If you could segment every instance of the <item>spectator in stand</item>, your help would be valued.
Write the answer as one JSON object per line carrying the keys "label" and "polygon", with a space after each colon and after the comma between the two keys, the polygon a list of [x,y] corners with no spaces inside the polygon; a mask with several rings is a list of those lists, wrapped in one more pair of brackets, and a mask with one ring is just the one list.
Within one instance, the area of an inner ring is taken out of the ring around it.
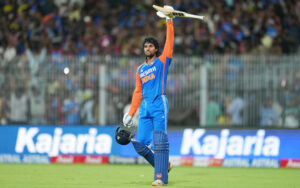
{"label": "spectator in stand", "polygon": [[274,126],[278,125],[279,117],[279,116],[276,111],[273,107],[272,99],[270,97],[266,97],[262,106],[261,106],[259,111],[260,115],[260,125],[261,127]]}
{"label": "spectator in stand", "polygon": [[37,4],[38,4],[38,7],[40,11],[41,11],[43,15],[47,15],[53,13],[57,8],[56,3],[55,5],[54,0],[39,0]]}
{"label": "spectator in stand", "polygon": [[254,92],[250,94],[247,103],[245,105],[245,117],[245,122],[248,127],[255,127],[259,125],[260,121],[260,116],[259,112],[260,108],[260,103],[258,94]]}
{"label": "spectator in stand", "polygon": [[30,123],[34,125],[41,125],[46,124],[45,117],[45,98],[44,89],[40,88],[37,86],[32,86],[31,90],[29,91],[30,111]]}
{"label": "spectator in stand", "polygon": [[25,53],[26,51],[26,55],[29,65],[29,66],[31,73],[32,76],[36,76],[37,73],[38,75],[39,66],[45,63],[46,59],[47,51],[47,45],[45,40],[46,40],[45,38],[41,38],[42,41],[42,45],[35,45],[33,44],[31,45],[36,47],[33,49],[30,48],[28,43],[25,44],[26,48]]}
{"label": "spectator in stand", "polygon": [[220,117],[221,113],[221,107],[219,103],[217,101],[216,96],[211,96],[209,99],[209,100],[206,111],[206,121],[205,126],[217,126],[218,124],[218,118]]}
{"label": "spectator in stand", "polygon": [[12,42],[9,42],[8,45],[5,50],[3,55],[4,59],[4,63],[7,64],[13,63],[12,62],[16,56],[17,54],[16,48],[15,47]]}
{"label": "spectator in stand", "polygon": [[47,122],[49,124],[55,124],[53,125],[60,124],[65,124],[65,114],[63,110],[63,98],[61,95],[57,94],[50,94],[47,99],[46,101],[47,101],[46,109],[47,113],[46,112]]}
{"label": "spectator in stand", "polygon": [[243,124],[243,115],[244,101],[242,97],[242,95],[239,91],[236,96],[232,101],[230,105],[228,106],[227,111],[231,116],[232,122],[233,125],[237,125],[239,126]]}
{"label": "spectator in stand", "polygon": [[69,92],[66,96],[67,97],[63,102],[63,110],[66,115],[66,124],[69,125],[76,125],[80,124],[80,117],[79,104],[75,101],[73,92]]}
{"label": "spectator in stand", "polygon": [[19,87],[21,88],[17,88],[12,94],[10,98],[9,105],[9,112],[10,110],[9,117],[9,123],[12,124],[27,124],[29,119],[29,101],[24,89],[25,88]]}
{"label": "spectator in stand", "polygon": [[298,106],[296,102],[296,98],[295,96],[291,96],[291,98],[287,103],[287,105],[284,110],[283,113],[284,118],[283,127],[288,128],[298,128],[299,126],[299,114],[300,116],[299,104]]}
{"label": "spectator in stand", "polygon": [[95,106],[93,99],[93,94],[91,89],[88,89],[84,91],[84,100],[81,106],[81,108],[80,115],[82,124],[86,124],[88,125],[97,123],[95,122],[94,113],[94,104]]}

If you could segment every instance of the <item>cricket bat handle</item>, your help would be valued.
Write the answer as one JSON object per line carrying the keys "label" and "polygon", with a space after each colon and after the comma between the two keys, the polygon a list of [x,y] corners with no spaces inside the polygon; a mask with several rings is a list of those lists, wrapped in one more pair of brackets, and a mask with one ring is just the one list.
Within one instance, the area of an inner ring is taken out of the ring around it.
{"label": "cricket bat handle", "polygon": [[204,20],[204,16],[194,15],[193,14],[185,13],[185,17],[193,18],[197,19]]}

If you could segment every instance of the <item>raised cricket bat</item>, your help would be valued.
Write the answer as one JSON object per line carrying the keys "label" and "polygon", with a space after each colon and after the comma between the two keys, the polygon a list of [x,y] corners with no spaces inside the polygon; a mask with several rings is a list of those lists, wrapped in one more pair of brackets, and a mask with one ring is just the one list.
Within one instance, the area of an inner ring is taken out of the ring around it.
{"label": "raised cricket bat", "polygon": [[182,17],[193,18],[197,19],[204,20],[204,16],[196,15],[187,13],[182,11],[174,10],[169,9],[155,5],[153,5],[153,8],[157,10],[158,11],[165,13],[166,15],[170,15],[170,14],[174,16],[175,17]]}

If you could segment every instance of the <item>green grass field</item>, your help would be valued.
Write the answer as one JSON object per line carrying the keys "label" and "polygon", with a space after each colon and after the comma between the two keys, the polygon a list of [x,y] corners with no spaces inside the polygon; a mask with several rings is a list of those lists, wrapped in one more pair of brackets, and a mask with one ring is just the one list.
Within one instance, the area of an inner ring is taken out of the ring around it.
{"label": "green grass field", "polygon": [[[150,187],[153,179],[153,168],[146,165],[75,165],[53,164],[49,165],[27,164],[0,164],[0,188],[135,188]],[[169,187],[184,188],[184,187],[211,188],[300,188],[300,169],[270,169],[248,168],[221,168],[185,167],[174,167],[170,173],[169,178]]]}

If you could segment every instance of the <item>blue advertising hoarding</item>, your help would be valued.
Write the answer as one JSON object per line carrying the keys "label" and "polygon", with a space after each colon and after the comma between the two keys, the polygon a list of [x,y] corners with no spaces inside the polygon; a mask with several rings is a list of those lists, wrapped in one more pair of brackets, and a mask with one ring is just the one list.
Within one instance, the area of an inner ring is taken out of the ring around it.
{"label": "blue advertising hoarding", "polygon": [[115,142],[113,137],[115,129],[115,127],[105,127],[71,126],[65,127],[43,126],[4,126],[0,128],[0,162],[12,161],[10,162],[26,161],[30,162],[30,160],[46,161],[45,159],[53,156],[64,155],[118,155],[120,146]]}
{"label": "blue advertising hoarding", "polygon": [[[256,130],[235,130],[225,129],[217,130],[195,129],[186,129],[182,130],[172,130],[168,131],[170,146],[170,156],[183,156],[206,157],[223,159],[224,158],[271,158],[275,159],[288,158],[300,159],[300,130],[262,130],[264,129]],[[138,156],[134,153],[134,149],[129,145],[121,148],[121,155],[128,156]]]}
{"label": "blue advertising hoarding", "polygon": [[[170,157],[192,157],[196,160],[203,162],[203,158],[214,159],[221,159],[223,166],[248,166],[250,162],[252,166],[264,166],[259,164],[274,163],[278,166],[281,159],[287,159],[300,160],[300,130],[268,130],[261,129],[257,130],[235,130],[225,129],[217,130],[195,129],[186,129],[182,130],[172,130],[168,131],[170,146]],[[132,145],[121,146],[115,142],[114,138],[115,126],[105,127],[73,126],[60,127],[52,126],[2,126],[0,129],[0,162],[25,162],[29,163],[33,162],[44,163],[49,163],[49,158],[61,155],[93,155],[110,156],[133,157],[138,157]]]}

